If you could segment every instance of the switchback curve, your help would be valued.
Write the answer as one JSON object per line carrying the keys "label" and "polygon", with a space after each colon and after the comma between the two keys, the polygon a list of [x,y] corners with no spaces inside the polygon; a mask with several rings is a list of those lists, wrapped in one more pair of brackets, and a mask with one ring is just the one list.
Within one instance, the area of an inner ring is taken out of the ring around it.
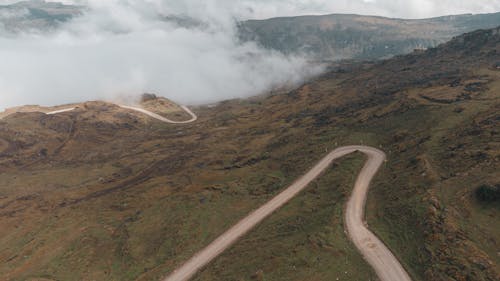
{"label": "switchback curve", "polygon": [[[126,109],[131,110],[142,113],[160,121],[165,123],[176,124],[186,124],[194,122],[198,119],[197,115],[186,106],[181,106],[182,109],[192,117],[188,120],[182,121],[177,121],[171,120],[160,115],[147,110],[142,108],[124,105],[117,105],[120,107]],[[72,108],[67,108],[48,112],[45,114],[49,115],[53,115],[61,113],[68,112],[72,111],[76,109],[76,107],[70,107]]]}
{"label": "switchback curve", "polygon": [[308,172],[283,191],[268,202],[241,220],[181,266],[162,281],[187,281],[205,266],[266,218],[280,208],[308,186],[308,184],[320,176],[330,165],[334,160],[357,151],[367,154],[368,159],[358,177],[351,196],[347,204],[345,220],[349,237],[367,261],[374,269],[381,281],[412,281],[409,276],[397,259],[392,253],[373,233],[369,231],[364,220],[365,203],[370,182],[382,164],[385,160],[385,153],[375,148],[364,146],[346,146],[337,149],[327,155]]}

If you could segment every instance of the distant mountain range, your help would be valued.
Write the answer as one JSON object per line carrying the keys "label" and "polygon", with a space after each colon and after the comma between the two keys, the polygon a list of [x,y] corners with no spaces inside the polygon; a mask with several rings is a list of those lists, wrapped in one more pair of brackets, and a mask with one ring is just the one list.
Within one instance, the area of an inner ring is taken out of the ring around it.
{"label": "distant mountain range", "polygon": [[276,18],[265,20],[253,20],[242,22],[239,26],[240,36],[243,41],[256,41],[266,48],[277,50],[288,54],[292,53],[306,54],[316,59],[332,60],[345,59],[378,59],[411,52],[415,49],[424,49],[436,46],[464,33],[480,29],[494,28],[500,25],[500,13],[490,14],[449,16],[418,20],[394,19],[381,17],[339,14],[320,16],[304,16],[298,17]]}

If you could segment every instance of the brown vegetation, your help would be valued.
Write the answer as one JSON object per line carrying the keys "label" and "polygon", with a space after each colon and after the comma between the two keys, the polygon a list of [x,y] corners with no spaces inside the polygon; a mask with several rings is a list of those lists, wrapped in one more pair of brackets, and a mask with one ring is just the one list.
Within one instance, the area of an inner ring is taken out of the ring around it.
{"label": "brown vegetation", "polygon": [[[497,182],[500,177],[500,142],[499,137],[500,73],[491,68],[492,61],[500,61],[499,29],[468,34],[438,48],[399,57],[383,62],[351,65],[347,63],[291,92],[246,100],[234,100],[195,109],[200,118],[196,123],[185,125],[164,124],[108,104],[89,103],[74,111],[51,116],[40,113],[17,113],[0,121],[0,275],[6,280],[27,280],[39,278],[54,280],[155,280],[164,275],[309,168],[317,159],[336,146],[361,143],[382,148],[388,155],[388,162],[375,181],[368,202],[369,225],[400,258],[415,280],[499,280],[499,208],[479,204],[474,196],[475,187],[483,183]],[[374,275],[343,234],[342,211],[345,199],[363,159],[352,157],[349,161],[335,166],[304,193],[199,274],[198,280],[305,280],[330,280],[342,276],[355,280],[367,280]]]}

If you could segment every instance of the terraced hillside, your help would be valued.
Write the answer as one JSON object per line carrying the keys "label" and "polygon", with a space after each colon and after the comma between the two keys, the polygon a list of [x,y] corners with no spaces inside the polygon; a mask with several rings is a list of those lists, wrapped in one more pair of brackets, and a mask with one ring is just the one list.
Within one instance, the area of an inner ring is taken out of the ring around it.
{"label": "terraced hillside", "polygon": [[[199,121],[189,124],[164,124],[106,103],[89,103],[79,110],[48,116],[42,113],[17,113],[0,120],[0,276],[6,280],[159,280],[245,215],[285,187],[329,151],[341,145],[363,144],[381,148],[387,153],[388,161],[377,176],[369,196],[367,213],[369,226],[394,251],[415,280],[498,280],[500,269],[499,201],[483,202],[476,197],[476,190],[482,185],[500,184],[500,32],[499,28],[467,34],[439,47],[375,63],[334,65],[330,72],[287,93],[223,102],[215,106],[194,108]],[[372,280],[377,278],[345,236],[343,224],[343,209],[354,180],[365,159],[359,155],[353,155],[333,166],[305,192],[281,209],[197,275],[194,280]]]}

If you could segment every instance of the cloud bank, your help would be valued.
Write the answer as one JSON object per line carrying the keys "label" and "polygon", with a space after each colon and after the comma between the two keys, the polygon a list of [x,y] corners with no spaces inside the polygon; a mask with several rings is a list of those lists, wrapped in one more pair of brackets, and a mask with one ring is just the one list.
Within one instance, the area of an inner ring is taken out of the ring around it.
{"label": "cloud bank", "polygon": [[[153,92],[184,104],[196,104],[217,101],[224,99],[254,95],[287,83],[295,83],[317,72],[318,68],[310,65],[301,57],[288,57],[278,53],[262,49],[252,43],[239,43],[236,38],[236,21],[234,11],[221,6],[215,1],[158,1],[131,0],[127,1],[88,1],[90,11],[68,23],[55,33],[43,34],[28,33],[0,38],[0,109],[23,104],[33,104],[52,105],[98,99],[108,100],[124,96],[138,95],[144,92]],[[179,20],[165,20],[165,17],[184,20],[184,24],[178,25]]]}
{"label": "cloud bank", "polygon": [[[236,38],[236,22],[243,19],[310,14],[349,13],[366,14],[407,18],[422,18],[449,14],[480,13],[500,11],[500,0],[274,0],[63,0],[54,1],[88,6],[90,10],[82,16],[66,24],[56,32],[45,34],[26,33],[13,36],[0,36],[0,110],[7,107],[25,104],[35,104],[50,105],[98,99],[112,99],[118,96],[137,95],[144,92],[154,92],[184,104],[197,104],[258,94],[285,83],[296,83],[320,70],[310,65],[303,58],[287,56],[260,48],[254,43],[240,44]],[[0,5],[17,1],[0,1]],[[181,21],[165,21],[166,17]]]}

